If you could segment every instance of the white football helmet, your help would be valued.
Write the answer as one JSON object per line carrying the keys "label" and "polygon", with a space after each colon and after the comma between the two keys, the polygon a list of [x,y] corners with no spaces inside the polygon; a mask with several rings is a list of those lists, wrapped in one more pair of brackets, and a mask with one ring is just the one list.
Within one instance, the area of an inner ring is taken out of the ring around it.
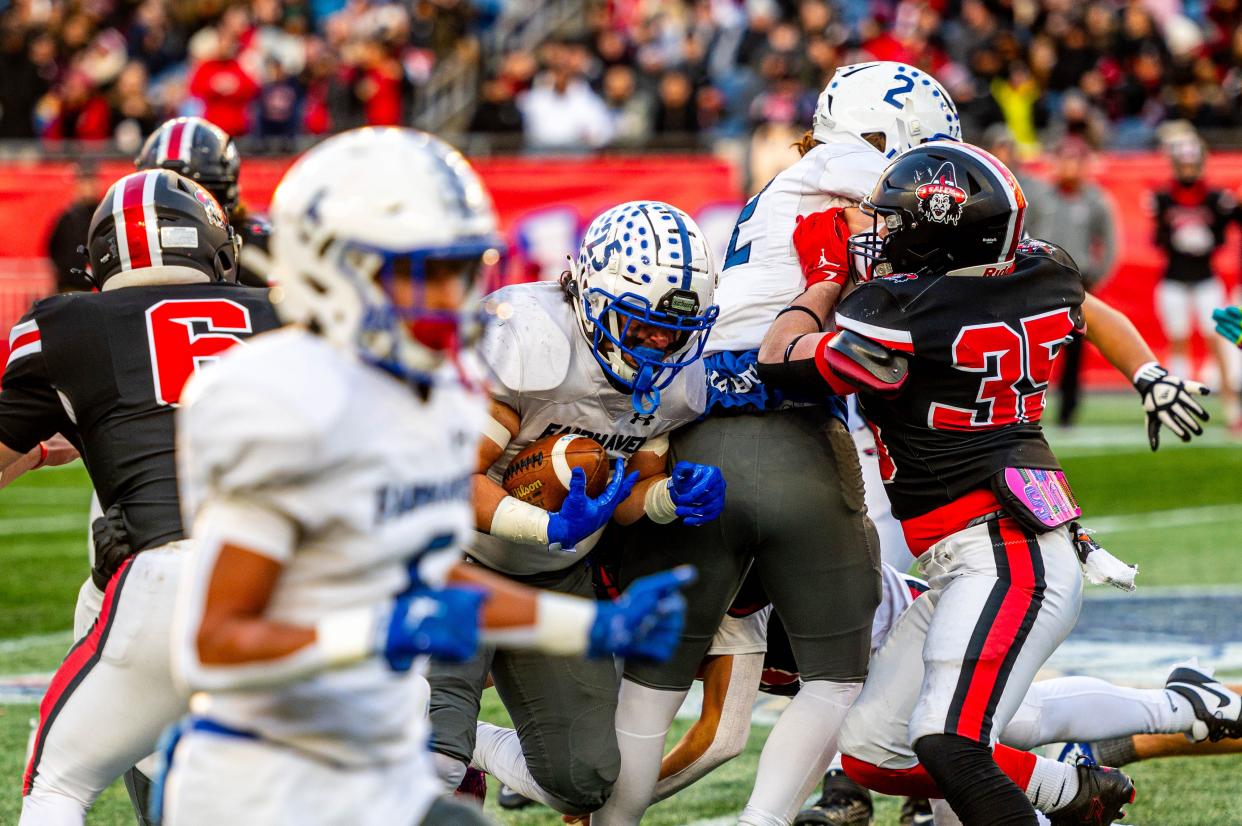
{"label": "white football helmet", "polygon": [[[671,383],[677,373],[700,357],[719,309],[713,303],[718,274],[705,236],[689,214],[659,201],[632,201],[615,206],[597,217],[589,226],[565,284],[571,296],[583,332],[598,363],[611,381],[631,393],[635,412],[648,416],[659,404],[660,391]],[[661,346],[651,346],[653,341],[665,340]]]}
{"label": "white football helmet", "polygon": [[[441,140],[418,130],[399,128],[360,128],[332,137],[303,155],[286,173],[273,196],[271,250],[274,305],[284,321],[303,324],[339,347],[356,350],[364,359],[405,378],[425,381],[455,351],[466,321],[476,309],[470,299],[482,265],[496,262],[502,245],[493,204],[479,177],[462,155]],[[427,308],[423,300],[428,264],[438,262],[438,270],[466,280],[467,302],[457,310]]]}
{"label": "white football helmet", "polygon": [[891,159],[921,143],[941,139],[961,140],[960,120],[955,105],[945,89],[930,74],[900,62],[882,61],[848,65],[838,68],[818,99],[813,121],[813,137],[820,142],[865,141],[863,135],[882,132],[886,137],[884,155]]}

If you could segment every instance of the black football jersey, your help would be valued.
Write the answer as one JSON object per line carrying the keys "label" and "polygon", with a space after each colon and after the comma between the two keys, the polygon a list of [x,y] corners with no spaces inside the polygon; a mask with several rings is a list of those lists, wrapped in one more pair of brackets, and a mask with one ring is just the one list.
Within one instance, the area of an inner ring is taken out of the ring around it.
{"label": "black football jersey", "polygon": [[896,518],[909,519],[938,508],[977,488],[988,486],[990,476],[1009,466],[1055,469],[1059,466],[1039,427],[1053,362],[1070,337],[1082,333],[1084,289],[1081,276],[1071,258],[1056,246],[1033,240],[1020,245],[1012,273],[1003,275],[931,276],[896,275],[867,282],[842,300],[837,311],[837,324],[908,356],[910,372],[900,394],[890,399],[860,392],[861,408],[876,434],[886,486]]}
{"label": "black football jersey", "polygon": [[154,547],[183,537],[174,462],[174,412],[184,386],[193,373],[248,336],[279,326],[265,291],[225,283],[126,287],[99,293],[62,294],[38,301],[10,333],[10,350],[0,393],[0,443],[23,453],[60,431],[79,449],[103,507],[121,504],[134,549]]}
{"label": "black football jersey", "polygon": [[1224,243],[1226,228],[1234,216],[1236,204],[1231,193],[1210,189],[1200,183],[1188,186],[1175,183],[1171,189],[1156,193],[1154,197],[1155,242],[1166,254],[1165,278],[1173,281],[1195,283],[1213,278],[1211,259],[1215,251]]}

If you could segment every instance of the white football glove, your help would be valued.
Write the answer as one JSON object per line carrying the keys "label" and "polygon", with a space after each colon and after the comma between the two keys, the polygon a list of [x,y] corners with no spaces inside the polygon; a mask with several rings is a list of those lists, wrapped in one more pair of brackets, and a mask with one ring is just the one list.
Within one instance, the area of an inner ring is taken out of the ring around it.
{"label": "white football glove", "polygon": [[1193,436],[1204,433],[1199,421],[1207,422],[1210,416],[1194,397],[1210,394],[1209,388],[1197,382],[1185,380],[1172,375],[1155,361],[1145,364],[1137,370],[1133,378],[1134,385],[1141,396],[1147,416],[1147,429],[1150,446],[1153,451],[1158,449],[1161,423],[1168,428],[1184,442],[1189,442]]}

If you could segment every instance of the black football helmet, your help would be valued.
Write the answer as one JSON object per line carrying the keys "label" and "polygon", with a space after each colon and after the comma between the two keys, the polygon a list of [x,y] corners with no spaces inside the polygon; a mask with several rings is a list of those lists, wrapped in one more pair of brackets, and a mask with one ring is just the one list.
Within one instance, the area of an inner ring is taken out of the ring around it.
{"label": "black football helmet", "polygon": [[219,203],[205,188],[169,170],[152,170],[133,173],[119,180],[110,188],[95,212],[89,228],[87,244],[94,285],[101,289],[109,279],[121,273],[158,267],[177,266],[199,270],[215,281],[236,281],[238,248],[236,237]]}
{"label": "black football helmet", "polygon": [[170,169],[208,189],[230,216],[237,207],[239,198],[238,182],[240,166],[240,157],[231,137],[217,126],[200,117],[180,117],[165,122],[148,137],[134,163],[138,170]]}
{"label": "black football helmet", "polygon": [[849,242],[851,274],[856,282],[892,273],[937,274],[977,267],[980,275],[1001,275],[1011,271],[1022,228],[1026,202],[1020,185],[1007,167],[986,151],[966,143],[939,141],[926,143],[903,154],[887,167],[871,194],[860,207],[874,217],[873,231],[852,236]]}

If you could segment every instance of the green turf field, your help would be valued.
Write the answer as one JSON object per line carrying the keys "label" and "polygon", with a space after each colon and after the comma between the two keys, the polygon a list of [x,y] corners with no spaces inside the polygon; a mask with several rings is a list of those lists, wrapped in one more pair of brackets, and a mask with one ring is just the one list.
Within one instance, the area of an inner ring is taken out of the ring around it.
{"label": "green turf field", "polygon": [[[1085,424],[1075,430],[1050,434],[1088,516],[1096,520],[1099,539],[1117,555],[1141,565],[1140,587],[1242,585],[1242,546],[1242,443],[1227,440],[1217,424],[1199,445],[1170,444],[1154,456],[1147,448],[1136,400],[1131,396],[1088,398]],[[51,672],[69,644],[74,599],[85,574],[87,479],[79,465],[36,472],[0,493],[0,676]],[[1130,767],[1139,787],[1139,799],[1125,821],[1136,826],[1213,826],[1242,823],[1242,756],[1157,761]],[[746,753],[705,780],[652,810],[645,823],[670,826],[736,814],[744,804],[766,729],[756,725]],[[18,786],[34,705],[0,705],[0,824],[15,823],[20,804]],[[97,803],[89,824],[133,824],[123,789],[117,784]],[[488,806],[502,824],[554,824],[560,820],[537,806],[516,814],[503,813]],[[877,824],[896,824],[896,802],[879,800]],[[490,720],[506,720],[493,694],[484,712]],[[680,720],[675,735],[687,725]]]}

